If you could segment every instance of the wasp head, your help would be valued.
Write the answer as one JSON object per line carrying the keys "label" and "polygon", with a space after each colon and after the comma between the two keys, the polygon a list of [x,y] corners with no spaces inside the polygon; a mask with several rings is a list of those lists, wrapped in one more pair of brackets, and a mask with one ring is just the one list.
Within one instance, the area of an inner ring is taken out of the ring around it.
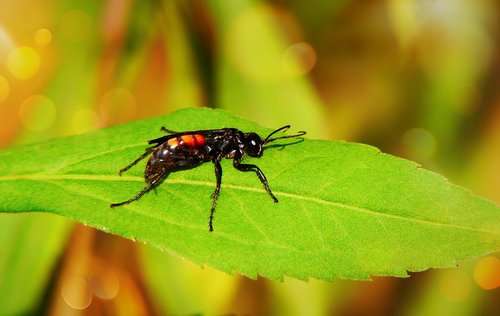
{"label": "wasp head", "polygon": [[251,132],[253,133],[246,133],[245,135],[244,148],[245,153],[252,157],[261,157],[263,153],[262,142],[263,144],[262,140],[258,134]]}

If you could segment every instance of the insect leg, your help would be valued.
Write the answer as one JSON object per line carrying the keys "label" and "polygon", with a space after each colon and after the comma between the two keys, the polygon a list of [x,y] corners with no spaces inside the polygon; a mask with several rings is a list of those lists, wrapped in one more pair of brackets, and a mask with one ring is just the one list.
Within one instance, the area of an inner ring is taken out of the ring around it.
{"label": "insect leg", "polygon": [[162,126],[160,130],[167,133],[174,134],[179,133],[179,132],[168,129],[166,127]]}
{"label": "insect leg", "polygon": [[[174,135],[167,135],[165,136],[164,136],[154,139],[148,141],[148,144],[154,144],[159,145],[165,142],[174,137],[176,136]],[[181,132],[177,132],[166,128],[162,126],[160,130],[170,134],[182,134]]]}
{"label": "insect leg", "polygon": [[209,219],[209,231],[211,232],[213,231],[212,220],[213,222],[214,213],[218,199],[220,193],[222,178],[222,168],[220,164],[220,160],[216,159],[213,162],[215,166],[216,184],[216,188],[213,194],[213,203]]}
{"label": "insect leg", "polygon": [[119,175],[120,175],[124,172],[128,170],[135,165],[140,161],[149,155],[154,149],[154,147],[146,149],[146,150],[143,154],[131,163],[125,167],[121,169],[120,168]]}
{"label": "insect leg", "polygon": [[137,200],[143,196],[146,193],[152,189],[154,189],[160,182],[168,172],[169,171],[163,170],[150,182],[144,187],[142,191],[141,191],[135,196],[125,201],[111,204],[110,207],[113,208],[119,206],[125,205]]}
{"label": "insect leg", "polygon": [[274,195],[271,190],[268,184],[268,180],[266,178],[264,174],[258,166],[250,164],[242,164],[238,161],[234,159],[233,164],[233,165],[237,170],[246,172],[247,171],[255,171],[259,179],[262,183],[264,185],[265,189],[270,196],[274,201],[277,204],[278,200]]}

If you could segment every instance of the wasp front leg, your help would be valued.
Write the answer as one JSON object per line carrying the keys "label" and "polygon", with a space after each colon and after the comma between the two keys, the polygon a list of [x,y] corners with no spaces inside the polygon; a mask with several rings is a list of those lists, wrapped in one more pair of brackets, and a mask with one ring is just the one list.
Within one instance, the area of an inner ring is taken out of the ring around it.
{"label": "wasp front leg", "polygon": [[278,200],[274,195],[271,190],[268,184],[268,181],[261,169],[257,166],[252,164],[241,164],[239,160],[238,161],[237,159],[233,161],[233,165],[237,170],[245,172],[250,171],[255,171],[259,179],[264,186],[264,187],[266,191],[276,204]]}

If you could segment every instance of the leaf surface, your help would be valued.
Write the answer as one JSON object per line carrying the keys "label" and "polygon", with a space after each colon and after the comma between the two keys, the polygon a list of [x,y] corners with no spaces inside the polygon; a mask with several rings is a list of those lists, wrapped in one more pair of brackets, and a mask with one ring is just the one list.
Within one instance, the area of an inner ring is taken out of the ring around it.
{"label": "leaf surface", "polygon": [[434,267],[452,267],[459,261],[500,250],[500,211],[496,205],[446,181],[443,177],[420,168],[417,164],[379,152],[376,148],[360,144],[335,141],[307,140],[281,148],[267,148],[262,158],[246,158],[245,162],[257,164],[264,172],[279,203],[274,204],[252,172],[241,173],[233,168],[230,160],[223,160],[223,183],[214,221],[214,233],[208,233],[208,219],[215,182],[213,165],[209,163],[190,169],[172,173],[158,188],[138,201],[112,210],[109,203],[122,201],[134,195],[144,187],[144,160],[121,177],[116,172],[143,153],[148,140],[161,136],[160,126],[180,131],[233,127],[266,135],[271,131],[222,111],[205,109],[186,109],[164,116],[117,126],[82,135],[57,139],[0,151],[0,212],[49,212],[62,215],[99,229],[153,245],[186,258],[200,265],[208,265],[230,273],[237,272],[253,278],[259,275],[272,279],[281,279],[286,275],[302,279],[368,279],[370,275],[406,276],[408,271],[419,271]]}

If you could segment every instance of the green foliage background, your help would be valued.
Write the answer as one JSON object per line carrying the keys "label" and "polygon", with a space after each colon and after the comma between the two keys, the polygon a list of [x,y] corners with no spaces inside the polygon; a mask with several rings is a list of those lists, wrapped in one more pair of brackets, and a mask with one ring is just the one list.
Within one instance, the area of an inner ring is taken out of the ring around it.
{"label": "green foliage background", "polygon": [[[499,4],[491,2],[407,2],[387,1],[365,2],[346,1],[290,2],[151,1],[121,2],[86,1],[78,4],[66,1],[40,3],[7,0],[0,3],[0,30],[4,35],[0,44],[0,143],[2,147],[31,143],[167,113],[183,107],[204,106],[223,108],[269,128],[289,124],[309,132],[310,137],[340,139],[373,144],[385,152],[412,159],[499,204],[500,119],[495,68],[499,35],[494,23]],[[94,314],[236,313],[257,314],[322,314],[336,312],[405,312],[417,314],[490,314],[499,309],[492,290],[486,290],[484,280],[498,280],[498,259],[465,263],[457,270],[424,272],[405,280],[377,278],[372,283],[300,281],[285,278],[283,283],[260,279],[252,281],[238,275],[232,276],[208,268],[202,269],[157,250],[78,225],[57,216],[42,214],[1,214],[0,219],[0,314],[42,313],[63,315],[72,310],[62,289],[75,276],[84,280],[92,300],[81,313]],[[18,79],[7,62],[15,47],[30,47],[40,56],[40,64],[31,78]],[[51,42],[42,46],[35,36],[40,29],[50,30]],[[110,299],[103,293],[119,280],[119,292]],[[50,100],[37,98],[34,104],[25,103],[30,97],[42,95]]]}

